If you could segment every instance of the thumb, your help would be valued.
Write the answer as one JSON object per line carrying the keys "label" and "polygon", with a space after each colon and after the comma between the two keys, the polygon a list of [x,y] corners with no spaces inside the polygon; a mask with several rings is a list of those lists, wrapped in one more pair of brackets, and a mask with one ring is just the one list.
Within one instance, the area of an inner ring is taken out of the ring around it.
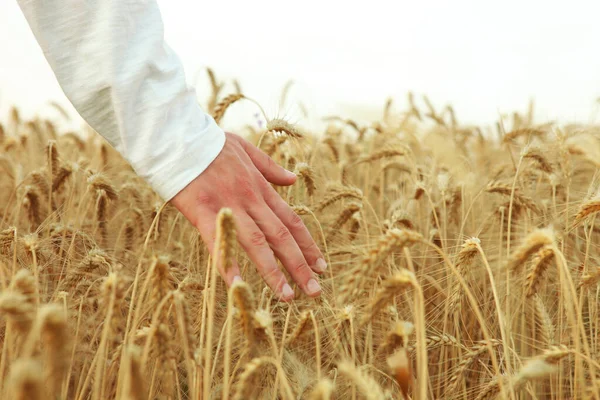
{"label": "thumb", "polygon": [[296,180],[296,176],[293,172],[289,171],[277,164],[274,160],[261,150],[249,142],[242,138],[240,138],[244,149],[249,156],[253,163],[265,178],[268,181],[276,185],[285,186],[292,185]]}

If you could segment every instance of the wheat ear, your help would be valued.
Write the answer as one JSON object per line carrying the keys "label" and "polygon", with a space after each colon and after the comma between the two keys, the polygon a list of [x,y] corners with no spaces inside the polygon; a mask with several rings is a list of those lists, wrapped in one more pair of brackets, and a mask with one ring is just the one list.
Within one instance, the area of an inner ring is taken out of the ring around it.
{"label": "wheat ear", "polygon": [[537,229],[527,235],[523,242],[510,257],[508,263],[508,268],[516,273],[529,257],[544,247],[553,245],[555,239],[553,231],[550,229]]}
{"label": "wheat ear", "polygon": [[235,93],[227,96],[216,105],[213,110],[212,113],[213,118],[217,124],[220,122],[228,108],[234,103],[241,99],[245,98],[244,94],[239,93]]}
{"label": "wheat ear", "polygon": [[339,372],[350,380],[368,400],[379,400],[385,398],[385,396],[379,384],[370,376],[361,371],[350,362],[346,361],[341,361],[338,365]]}

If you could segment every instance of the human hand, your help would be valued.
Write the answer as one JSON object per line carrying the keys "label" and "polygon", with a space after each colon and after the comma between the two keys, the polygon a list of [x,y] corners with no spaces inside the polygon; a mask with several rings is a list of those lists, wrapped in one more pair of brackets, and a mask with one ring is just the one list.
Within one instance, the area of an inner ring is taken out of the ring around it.
{"label": "human hand", "polygon": [[[278,165],[266,154],[246,140],[234,134],[226,133],[226,142],[221,152],[208,168],[173,198],[171,202],[199,231],[202,238],[212,253],[215,239],[217,214],[221,208],[227,207],[232,210],[237,228],[239,242],[257,267],[259,273],[271,289],[284,301],[292,300],[294,293],[283,273],[278,267],[275,256],[280,260],[292,278],[307,295],[314,297],[320,295],[321,289],[314,272],[323,273],[327,267],[322,254],[302,220],[279,195],[269,183],[285,186],[292,185],[296,180],[296,175]],[[235,261],[226,273],[219,265],[219,271],[227,285],[231,285],[236,277],[240,276],[239,266]]]}

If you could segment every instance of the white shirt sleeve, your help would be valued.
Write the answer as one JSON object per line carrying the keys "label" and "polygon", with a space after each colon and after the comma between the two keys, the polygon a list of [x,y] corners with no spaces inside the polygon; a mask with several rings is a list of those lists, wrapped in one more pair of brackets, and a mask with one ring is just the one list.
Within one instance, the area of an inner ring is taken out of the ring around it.
{"label": "white shirt sleeve", "polygon": [[119,152],[165,201],[169,200],[207,168],[220,152],[225,142],[225,133],[197,104],[195,92],[187,86],[184,71],[178,56],[164,42],[162,18],[156,0],[17,0],[61,87],[80,115]]}

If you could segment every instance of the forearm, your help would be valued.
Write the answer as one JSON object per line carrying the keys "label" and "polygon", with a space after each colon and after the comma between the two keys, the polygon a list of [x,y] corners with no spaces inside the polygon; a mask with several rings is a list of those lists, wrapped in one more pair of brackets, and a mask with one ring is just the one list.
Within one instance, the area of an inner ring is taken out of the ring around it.
{"label": "forearm", "polygon": [[197,104],[194,91],[187,87],[184,71],[179,58],[164,42],[162,18],[156,1],[112,0],[93,1],[73,0],[17,0],[61,87],[80,115],[120,153],[141,177],[148,181],[163,199],[169,200],[210,164],[222,149],[225,139],[224,133]]}

